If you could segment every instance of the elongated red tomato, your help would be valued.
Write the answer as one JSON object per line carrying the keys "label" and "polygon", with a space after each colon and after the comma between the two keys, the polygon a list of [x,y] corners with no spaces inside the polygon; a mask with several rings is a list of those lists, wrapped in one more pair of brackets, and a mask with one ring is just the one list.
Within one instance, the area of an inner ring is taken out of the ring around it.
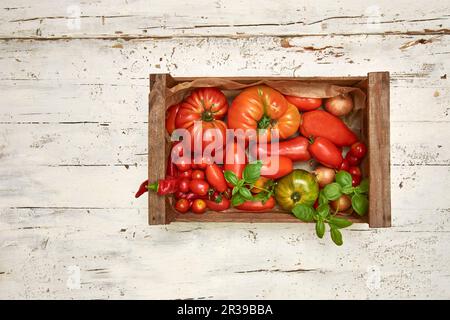
{"label": "elongated red tomato", "polygon": [[271,156],[273,157],[268,157],[263,161],[263,165],[260,172],[261,176],[272,179],[277,179],[282,177],[290,173],[293,169],[293,165],[292,160],[286,157],[282,156]]}
{"label": "elongated red tomato", "polygon": [[[242,178],[242,174],[244,170],[247,160],[245,151],[243,146],[235,142],[233,143],[227,144],[226,149],[225,164],[224,162],[223,171],[227,171],[227,170],[231,171],[240,179]],[[229,188],[234,186],[232,184],[228,183]]]}
{"label": "elongated red tomato", "polygon": [[358,138],[355,133],[351,131],[343,121],[329,113],[321,110],[314,110],[303,114],[300,126],[300,131],[302,135],[308,138],[311,137],[322,137],[328,139],[338,147],[345,146],[349,146],[358,141]]}
{"label": "elongated red tomato", "polygon": [[217,202],[212,200],[205,200],[206,203],[208,208],[215,211],[222,211],[228,209],[230,206],[230,200],[222,196],[221,201]]}
{"label": "elongated red tomato", "polygon": [[189,183],[189,190],[198,195],[203,196],[207,194],[209,189],[209,185],[207,181],[201,180],[195,179],[197,180],[191,180]]}
{"label": "elongated red tomato", "polygon": [[300,121],[300,115],[297,109],[293,105],[289,104],[282,94],[276,90],[264,85],[258,85],[243,90],[233,101],[228,112],[228,127],[234,129],[241,129],[245,130],[249,129],[258,130],[258,136],[267,136],[267,141],[271,140],[271,129],[277,130],[280,138],[284,140],[296,132]]}
{"label": "elongated red tomato", "polygon": [[[175,121],[176,128],[182,128],[186,129],[190,132],[192,145],[194,145],[194,141],[201,141],[203,149],[210,144],[214,143],[220,137],[222,141],[222,146],[225,142],[226,132],[226,124],[222,121],[228,109],[228,103],[224,94],[218,88],[197,88],[184,100],[179,109]],[[216,129],[217,137],[210,129]],[[194,125],[198,120],[198,126]]]}
{"label": "elongated red tomato", "polygon": [[[305,137],[299,136],[285,141],[279,142],[278,155],[287,157],[293,161],[305,161],[310,160],[311,156],[308,150],[309,142]],[[252,144],[250,148],[250,154],[254,157],[260,158],[266,156],[270,156],[272,153],[272,143],[266,144]]]}
{"label": "elongated red tomato", "polygon": [[213,163],[214,164],[208,164],[205,171],[206,173],[206,178],[210,185],[211,186],[216,190],[221,193],[226,191],[227,189],[227,183],[223,174],[222,170],[217,164]]}
{"label": "elongated red tomato", "polygon": [[275,199],[272,195],[264,204],[260,201],[251,201],[249,200],[240,205],[236,206],[237,209],[242,210],[256,212],[268,211],[272,209],[275,205],[276,204]]}
{"label": "elongated red tomato", "polygon": [[170,136],[175,129],[176,129],[175,122],[176,117],[179,109],[180,108],[180,104],[176,104],[169,107],[166,112],[166,121],[165,123],[167,132],[168,132]]}
{"label": "elongated red tomato", "polygon": [[310,98],[304,97],[288,96],[289,95],[285,96],[286,100],[295,106],[296,106],[299,111],[309,111],[314,110],[318,108],[322,105],[322,99],[320,98]]}
{"label": "elongated red tomato", "polygon": [[319,162],[324,165],[331,168],[337,169],[341,166],[343,159],[341,151],[329,140],[325,138],[321,137],[317,137],[309,147],[309,151],[314,158]]}

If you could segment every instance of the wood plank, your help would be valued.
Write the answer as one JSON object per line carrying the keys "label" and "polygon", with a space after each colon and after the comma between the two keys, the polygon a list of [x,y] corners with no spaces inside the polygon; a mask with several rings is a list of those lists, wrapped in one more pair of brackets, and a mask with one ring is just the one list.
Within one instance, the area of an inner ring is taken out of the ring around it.
{"label": "wood plank", "polygon": [[[148,178],[150,182],[157,181],[166,177],[166,167],[168,152],[165,146],[165,116],[166,104],[165,99],[166,75],[160,74],[150,76],[150,90],[148,124]],[[149,217],[148,224],[165,224],[167,219],[166,212],[166,198],[161,196],[154,192],[148,192],[148,199]]]}
{"label": "wood plank", "polygon": [[338,3],[320,3],[310,0],[300,2],[293,0],[287,0],[277,3],[267,0],[236,1],[225,0],[212,4],[205,0],[192,3],[169,0],[155,5],[143,0],[125,2],[118,0],[111,1],[101,0],[80,2],[62,1],[56,2],[49,0],[31,2],[24,0],[5,0],[1,2],[3,7],[0,19],[0,36],[6,38],[16,37],[43,38],[124,38],[189,37],[207,36],[212,37],[246,37],[266,35],[306,35],[343,34],[347,35],[362,34],[382,34],[388,36],[392,34],[431,34],[448,33],[448,3],[436,0],[411,2],[405,0],[397,1],[394,7],[389,0],[380,0],[371,5],[353,0],[345,0]]}
{"label": "wood plank", "polygon": [[368,149],[370,186],[369,193],[369,225],[372,227],[389,227],[391,224],[391,207],[390,164],[390,125],[389,114],[390,110],[389,103],[389,72],[378,72],[376,73],[369,73],[368,78],[368,117],[367,121]]}

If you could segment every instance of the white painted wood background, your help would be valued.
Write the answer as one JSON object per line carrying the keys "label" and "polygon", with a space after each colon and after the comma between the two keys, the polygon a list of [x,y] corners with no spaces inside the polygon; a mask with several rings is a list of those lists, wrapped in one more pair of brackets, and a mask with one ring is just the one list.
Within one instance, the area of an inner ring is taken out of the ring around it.
{"label": "white painted wood background", "polygon": [[[111,298],[348,298],[352,299],[405,298],[450,298],[450,3],[446,1],[328,1],[185,1],[171,0],[157,1],[107,0],[63,1],[1,0],[0,9],[0,298],[72,299]],[[147,226],[147,199],[133,199],[136,187],[147,174],[147,115],[148,73],[169,72],[177,76],[263,75],[300,76],[328,76],[363,75],[370,71],[391,71],[392,229],[370,229],[365,225],[355,225],[344,232],[345,246],[336,248],[329,239],[317,240],[312,224],[196,224],[176,223],[166,226]]]}

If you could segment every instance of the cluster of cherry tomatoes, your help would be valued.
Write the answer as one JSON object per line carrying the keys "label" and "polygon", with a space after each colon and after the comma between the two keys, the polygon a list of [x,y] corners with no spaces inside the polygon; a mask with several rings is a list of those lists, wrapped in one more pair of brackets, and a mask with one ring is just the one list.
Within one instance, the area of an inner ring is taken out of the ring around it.
{"label": "cluster of cherry tomatoes", "polygon": [[362,142],[355,142],[350,148],[342,162],[341,167],[340,165],[340,170],[344,170],[348,172],[352,175],[352,186],[356,186],[360,184],[362,178],[362,174],[359,165],[366,154],[367,150],[366,145]]}

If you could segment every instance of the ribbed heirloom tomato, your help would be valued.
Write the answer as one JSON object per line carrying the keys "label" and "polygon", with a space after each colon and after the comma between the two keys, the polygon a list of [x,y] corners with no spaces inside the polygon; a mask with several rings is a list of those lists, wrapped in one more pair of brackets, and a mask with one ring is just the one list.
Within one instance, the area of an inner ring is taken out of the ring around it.
{"label": "ribbed heirloom tomato", "polygon": [[[223,119],[227,112],[228,108],[228,103],[224,94],[218,88],[198,88],[191,93],[184,101],[179,108],[175,121],[176,128],[183,128],[188,130],[191,136],[192,147],[195,140],[201,141],[203,150],[207,146],[215,141],[215,137],[209,129],[218,129],[216,132],[221,136],[223,144],[225,143],[226,131],[226,124],[219,119]],[[196,126],[194,125],[196,121],[200,121],[200,126]]]}
{"label": "ribbed heirloom tomato", "polygon": [[233,101],[228,112],[228,127],[234,129],[259,129],[258,136],[267,135],[267,141],[271,140],[270,128],[278,131],[280,139],[285,139],[292,135],[297,131],[300,121],[300,115],[296,107],[288,103],[281,93],[267,86],[261,85],[247,88],[240,93]]}

